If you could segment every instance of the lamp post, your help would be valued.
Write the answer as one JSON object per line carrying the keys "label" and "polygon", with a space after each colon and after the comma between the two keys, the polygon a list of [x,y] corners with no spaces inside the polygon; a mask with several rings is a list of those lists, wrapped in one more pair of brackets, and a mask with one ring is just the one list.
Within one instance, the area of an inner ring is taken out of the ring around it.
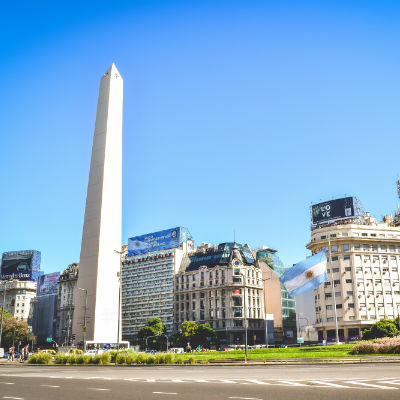
{"label": "lamp post", "polygon": [[120,332],[121,330],[121,310],[122,290],[122,257],[123,253],[122,251],[114,250],[115,253],[119,254],[120,259],[119,278],[119,290],[118,309],[118,319],[117,344],[117,348],[119,351],[119,346],[121,334]]}
{"label": "lamp post", "polygon": [[245,338],[245,363],[247,363],[248,355],[248,348],[247,350],[248,344],[248,335],[247,322],[246,303],[246,276],[245,272],[242,273],[243,283],[243,304],[244,318]]}
{"label": "lamp post", "polygon": [[85,293],[85,303],[84,320],[83,332],[84,350],[84,354],[86,351],[86,340],[87,322],[87,289],[78,287],[78,289],[84,291]]}
{"label": "lamp post", "polygon": [[[265,318],[267,313],[267,308],[265,295],[266,293],[265,283],[267,280],[271,280],[272,279],[271,277],[269,278],[262,279],[263,283],[264,295],[264,304]],[[265,334],[265,338],[267,349],[269,344],[268,337],[268,321],[269,320],[265,319],[265,328],[266,326]]]}

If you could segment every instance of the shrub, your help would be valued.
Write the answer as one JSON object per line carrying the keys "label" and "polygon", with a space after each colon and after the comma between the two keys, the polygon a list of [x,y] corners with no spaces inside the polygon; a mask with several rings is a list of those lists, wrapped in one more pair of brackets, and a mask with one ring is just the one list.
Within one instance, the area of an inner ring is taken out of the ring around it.
{"label": "shrub", "polygon": [[56,364],[66,364],[67,362],[67,356],[65,354],[59,353],[55,355],[55,359],[54,360]]}
{"label": "shrub", "polygon": [[356,344],[352,350],[352,354],[356,355],[365,354],[400,354],[400,338],[382,338],[374,340],[367,341],[363,341]]}
{"label": "shrub", "polygon": [[174,355],[169,353],[165,355],[165,364],[173,364],[174,362]]}
{"label": "shrub", "polygon": [[96,356],[92,356],[91,361],[92,364],[99,365],[101,364],[101,355],[94,355]]}
{"label": "shrub", "polygon": [[126,355],[126,363],[129,365],[134,364],[136,361],[136,357],[137,357],[136,353],[132,352],[128,352]]}
{"label": "shrub", "polygon": [[165,362],[165,357],[163,353],[156,353],[154,356],[154,363],[157,364],[164,364]]}
{"label": "shrub", "polygon": [[196,362],[195,358],[193,356],[189,356],[186,358],[186,362],[189,364],[195,364]]}
{"label": "shrub", "polygon": [[93,364],[93,356],[91,355],[85,355],[84,354],[83,359],[85,365],[89,364]]}
{"label": "shrub", "polygon": [[66,359],[67,364],[74,365],[72,364],[76,364],[76,357],[77,359],[76,355],[72,354],[68,355],[67,356],[67,361]]}
{"label": "shrub", "polygon": [[105,365],[109,364],[111,359],[110,353],[109,352],[105,352],[100,355],[100,364]]}
{"label": "shrub", "polygon": [[52,356],[49,354],[34,354],[28,359],[28,363],[35,364],[50,364],[52,360]]}
{"label": "shrub", "polygon": [[146,362],[146,357],[144,353],[138,353],[136,359],[136,363],[139,364],[145,364]]}
{"label": "shrub", "polygon": [[177,357],[176,356],[175,363],[178,364],[183,364],[185,363],[185,359],[181,356]]}
{"label": "shrub", "polygon": [[145,360],[146,364],[155,364],[155,356],[153,355],[147,355],[149,356],[145,357]]}
{"label": "shrub", "polygon": [[209,360],[208,359],[204,359],[200,361],[200,364],[209,364]]}
{"label": "shrub", "polygon": [[85,364],[85,356],[83,355],[77,355],[76,359],[76,363],[81,365],[84,364]]}
{"label": "shrub", "polygon": [[121,353],[117,354],[116,359],[116,363],[120,365],[121,364],[126,364],[127,362],[127,354],[123,352],[119,352]]}
{"label": "shrub", "polygon": [[109,351],[110,357],[110,362],[112,363],[116,363],[116,360],[117,356],[121,353],[117,351],[112,350],[114,351]]}

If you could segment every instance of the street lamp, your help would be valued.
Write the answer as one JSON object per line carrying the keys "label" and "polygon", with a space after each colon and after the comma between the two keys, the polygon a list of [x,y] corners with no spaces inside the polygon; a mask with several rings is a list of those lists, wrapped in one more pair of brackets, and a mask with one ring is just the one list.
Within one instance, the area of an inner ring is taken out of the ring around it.
{"label": "street lamp", "polygon": [[118,334],[117,341],[117,348],[119,351],[119,344],[121,335],[120,330],[121,332],[121,311],[122,291],[122,256],[124,252],[122,251],[114,250],[115,253],[119,254],[120,258],[119,280],[119,290],[118,309],[118,327],[117,336]]}
{"label": "street lamp", "polygon": [[85,303],[84,320],[83,332],[84,350],[84,354],[86,351],[86,340],[87,322],[87,289],[78,287],[77,289],[81,290],[85,292]]}
{"label": "street lamp", "polygon": [[248,334],[247,323],[246,304],[246,286],[245,284],[246,280],[246,276],[244,271],[241,275],[242,275],[243,281],[243,303],[244,313],[245,341],[245,363],[247,363],[248,355],[248,348],[247,350],[248,344]]}

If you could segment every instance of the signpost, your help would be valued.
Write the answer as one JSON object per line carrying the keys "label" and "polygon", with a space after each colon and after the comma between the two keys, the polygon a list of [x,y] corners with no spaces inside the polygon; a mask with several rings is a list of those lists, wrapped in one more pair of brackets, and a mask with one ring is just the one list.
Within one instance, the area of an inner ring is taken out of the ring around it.
{"label": "signpost", "polygon": [[297,339],[297,343],[301,344],[304,343],[304,339],[302,337],[298,337]]}
{"label": "signpost", "polygon": [[50,343],[53,341],[52,337],[47,337],[46,340],[49,344]]}

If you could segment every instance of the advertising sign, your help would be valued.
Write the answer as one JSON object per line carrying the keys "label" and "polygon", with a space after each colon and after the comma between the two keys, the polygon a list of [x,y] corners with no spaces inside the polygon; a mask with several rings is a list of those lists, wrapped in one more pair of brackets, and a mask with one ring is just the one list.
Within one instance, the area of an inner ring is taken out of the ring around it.
{"label": "advertising sign", "polygon": [[181,227],[170,229],[148,234],[134,237],[128,239],[128,256],[132,256],[140,254],[179,247],[180,245],[181,231]]}
{"label": "advertising sign", "polygon": [[58,290],[58,282],[60,275],[59,271],[54,273],[46,274],[39,277],[38,282],[37,291],[37,295],[40,296],[42,295],[57,294]]}
{"label": "advertising sign", "polygon": [[312,205],[311,208],[311,221],[312,227],[322,223],[330,223],[335,221],[347,219],[356,217],[355,212],[355,197],[345,197],[347,198],[342,198],[328,201]]}
{"label": "advertising sign", "polygon": [[1,263],[1,279],[14,279],[32,281],[36,281],[39,275],[40,263],[40,252],[33,250],[27,250],[25,251],[21,251],[7,252],[3,253]]}

